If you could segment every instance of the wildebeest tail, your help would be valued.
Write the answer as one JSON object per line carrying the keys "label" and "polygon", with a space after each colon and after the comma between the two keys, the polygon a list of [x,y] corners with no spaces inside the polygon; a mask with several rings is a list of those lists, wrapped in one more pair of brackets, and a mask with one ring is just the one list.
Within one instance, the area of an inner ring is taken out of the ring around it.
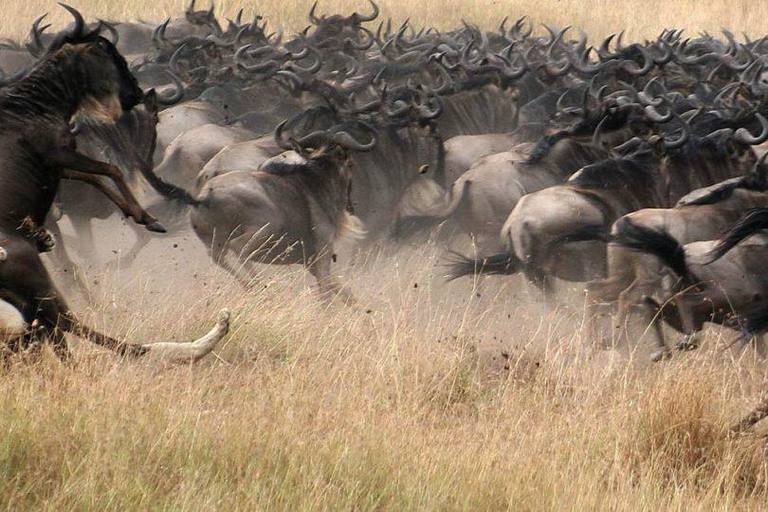
{"label": "wildebeest tail", "polygon": [[681,244],[666,232],[639,225],[626,218],[621,218],[615,225],[616,234],[613,241],[622,247],[654,255],[662,261],[689,284],[693,284],[696,280],[687,267],[684,249]]}
{"label": "wildebeest tail", "polygon": [[522,268],[522,264],[513,253],[501,253],[486,257],[477,258],[473,259],[456,252],[451,251],[451,255],[446,261],[445,266],[447,271],[446,278],[449,281],[468,275],[480,274],[509,275],[517,274]]}
{"label": "wildebeest tail", "polygon": [[169,199],[175,200],[191,206],[197,206],[200,202],[191,195],[188,191],[183,188],[167,182],[160,178],[149,165],[141,166],[141,172],[143,176],[156,192]]}
{"label": "wildebeest tail", "polygon": [[750,336],[756,336],[768,332],[768,300],[763,300],[754,304],[745,311],[741,313],[734,319],[734,323],[739,326],[744,333]]}
{"label": "wildebeest tail", "polygon": [[752,336],[756,336],[764,334],[768,331],[768,300],[762,300],[754,304],[734,318],[734,324],[740,328],[745,335]]}
{"label": "wildebeest tail", "polygon": [[711,258],[710,263],[720,258],[730,251],[735,246],[744,240],[764,229],[768,229],[768,208],[761,208],[750,211],[735,224],[731,228],[718,242],[710,253]]}
{"label": "wildebeest tail", "polygon": [[545,254],[550,255],[563,245],[570,243],[589,241],[600,241],[606,243],[612,242],[612,236],[608,228],[602,224],[594,224],[584,226],[571,232],[560,236],[548,242],[545,249]]}

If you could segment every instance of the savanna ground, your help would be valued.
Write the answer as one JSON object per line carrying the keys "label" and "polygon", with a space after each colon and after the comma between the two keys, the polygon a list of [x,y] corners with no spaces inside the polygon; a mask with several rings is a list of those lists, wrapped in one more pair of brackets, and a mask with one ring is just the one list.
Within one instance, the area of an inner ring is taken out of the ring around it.
{"label": "savanna ground", "polygon": [[[131,230],[114,220],[97,222],[99,247],[81,258],[91,292],[86,296],[70,291],[75,310],[95,326],[133,341],[191,337],[206,329],[222,305],[234,310],[233,331],[214,356],[195,366],[164,368],[123,361],[78,342],[75,367],[62,366],[49,354],[13,358],[0,368],[0,501],[7,509],[408,509],[621,510],[762,509],[768,502],[768,462],[763,428],[748,436],[728,440],[727,427],[754,405],[766,388],[766,363],[725,348],[734,334],[716,329],[708,333],[701,350],[659,365],[647,364],[648,341],[614,351],[594,350],[581,331],[582,296],[577,286],[564,293],[568,308],[548,312],[518,279],[442,282],[439,247],[386,251],[352,261],[342,256],[337,271],[360,300],[356,308],[320,307],[311,291],[309,277],[298,268],[264,268],[257,288],[247,294],[209,264],[200,243],[191,235],[156,238],[130,269],[104,265],[132,242]],[[580,24],[599,34],[621,26],[635,36],[653,35],[664,25],[714,29],[721,24],[759,34],[763,8],[712,2],[637,2],[633,10],[622,2],[590,2],[590,10],[581,2],[476,2],[469,5],[456,1],[394,5],[382,2],[385,12],[450,27],[461,17],[490,26],[505,14],[529,14],[539,21]],[[182,11],[181,1],[121,2],[71,0],[90,15],[156,19]],[[48,11],[63,19],[53,1],[5,1],[0,16],[3,35],[19,36],[37,14]],[[293,29],[302,24],[308,3],[259,3],[260,10]],[[325,12],[344,7],[342,2],[321,2]],[[233,2],[220,2],[228,13],[234,10]]]}

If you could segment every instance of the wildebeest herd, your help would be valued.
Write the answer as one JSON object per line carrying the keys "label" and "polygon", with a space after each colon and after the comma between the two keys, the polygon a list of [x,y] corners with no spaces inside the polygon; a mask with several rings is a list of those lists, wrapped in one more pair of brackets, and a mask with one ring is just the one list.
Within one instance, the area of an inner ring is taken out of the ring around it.
{"label": "wildebeest herd", "polygon": [[[91,220],[112,216],[115,207],[135,221],[136,243],[124,262],[137,257],[155,232],[194,230],[213,260],[246,287],[253,284],[256,264],[303,264],[316,280],[321,300],[351,304],[354,296],[333,276],[334,248],[343,237],[369,247],[388,242],[424,243],[434,232],[445,246],[448,278],[480,273],[503,275],[522,273],[550,304],[556,300],[556,280],[587,283],[586,323],[592,340],[627,338],[630,317],[637,316],[656,334],[658,361],[672,354],[662,334],[662,322],[685,334],[675,348],[694,349],[703,324],[713,322],[734,328],[745,346],[768,330],[768,281],[761,265],[768,260],[768,175],[762,146],[768,139],[768,38],[739,40],[729,32],[688,37],[680,30],[665,30],[654,40],[624,45],[621,33],[591,45],[585,32],[544,26],[540,36],[526,17],[487,32],[469,24],[448,32],[376,21],[380,10],[372,0],[366,13],[318,16],[316,4],[310,11],[308,28],[290,37],[270,31],[261,16],[220,21],[212,8],[198,11],[193,0],[183,16],[160,23],[87,22],[77,10],[65,5],[75,21],[55,35],[40,16],[22,43],[6,40],[0,48],[0,114],[3,142],[0,172],[0,294],[5,330],[13,349],[45,338],[66,358],[66,331],[133,357],[152,352],[173,360],[194,361],[209,353],[229,329],[226,309],[213,331],[196,342],[129,345],[100,334],[77,320],[52,282],[38,253],[51,251],[52,266],[73,269],[66,246],[52,243],[62,215],[72,222],[79,248],[93,248]],[[474,243],[478,257],[447,250],[467,235]],[[768,414],[765,406],[738,426],[743,429]],[[600,326],[607,309],[611,326]]]}

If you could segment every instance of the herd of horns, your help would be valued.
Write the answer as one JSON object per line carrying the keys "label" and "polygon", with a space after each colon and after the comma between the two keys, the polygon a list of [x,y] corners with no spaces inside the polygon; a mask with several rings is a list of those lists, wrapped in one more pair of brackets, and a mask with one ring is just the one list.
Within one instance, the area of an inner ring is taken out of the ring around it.
{"label": "herd of horns", "polygon": [[[682,30],[664,30],[654,39],[628,44],[620,32],[591,43],[584,31],[545,25],[539,30],[526,16],[487,31],[468,23],[448,31],[380,20],[374,0],[362,13],[323,15],[313,4],[306,29],[291,36],[270,29],[261,15],[220,20],[212,8],[199,10],[193,0],[183,15],[160,23],[101,21],[87,23],[79,12],[65,5],[75,20],[65,31],[98,33],[118,50],[146,94],[142,104],[109,127],[71,121],[81,151],[106,158],[132,180],[138,172],[156,191],[142,199],[169,230],[194,229],[215,261],[247,287],[255,277],[253,263],[303,263],[316,279],[322,300],[354,301],[351,293],[333,277],[334,243],[351,234],[362,245],[435,241],[445,244],[444,268],[450,279],[481,273],[506,276],[519,273],[541,291],[543,300],[554,303],[562,282],[584,283],[587,296],[585,328],[597,345],[625,337],[640,323],[658,345],[655,361],[696,347],[705,323],[717,323],[735,330],[740,344],[762,351],[761,337],[768,327],[768,193],[768,169],[764,162],[768,137],[768,38],[702,33],[691,37]],[[26,80],[50,54],[51,44],[59,39],[40,16],[22,43],[5,39],[0,45],[0,95]],[[84,200],[83,188],[64,182],[47,228],[54,232],[59,215],[69,215],[81,241],[89,239],[90,219],[100,216],[99,198]],[[743,430],[768,415],[768,401],[733,428]],[[151,235],[136,228],[135,258]],[[668,345],[664,325],[682,334],[677,344]],[[63,247],[52,261],[63,266],[71,263]]]}

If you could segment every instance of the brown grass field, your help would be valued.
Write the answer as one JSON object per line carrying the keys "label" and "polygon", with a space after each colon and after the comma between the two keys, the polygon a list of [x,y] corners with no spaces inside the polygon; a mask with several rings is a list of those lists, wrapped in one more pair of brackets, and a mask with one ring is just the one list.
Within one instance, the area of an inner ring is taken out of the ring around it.
{"label": "brown grass field", "polygon": [[[130,269],[104,265],[132,242],[132,233],[115,220],[97,223],[99,246],[83,263],[91,293],[69,292],[75,310],[98,328],[135,342],[192,336],[206,329],[222,305],[234,310],[233,331],[214,356],[195,366],[163,368],[119,359],[75,341],[76,365],[64,366],[49,353],[14,356],[0,367],[0,507],[15,510],[237,510],[499,510],[759,510],[768,507],[767,427],[732,440],[726,428],[752,407],[766,390],[766,362],[727,347],[734,333],[711,329],[698,352],[678,354],[670,363],[648,364],[649,342],[641,335],[634,346],[596,351],[582,335],[582,293],[578,287],[564,290],[565,308],[548,312],[520,279],[445,282],[441,279],[439,247],[386,251],[353,261],[341,257],[337,271],[361,301],[355,308],[320,307],[311,291],[311,281],[299,268],[264,268],[257,290],[245,293],[209,264],[201,244],[191,234],[157,238]],[[713,30],[722,25],[760,35],[768,7],[754,2],[670,1],[560,1],[403,2],[398,8],[381,0],[386,13],[447,28],[463,18],[492,27],[503,14],[529,14],[539,21],[579,24],[600,35],[624,27],[634,37],[651,36],[667,25]],[[158,19],[182,11],[181,1],[70,0],[91,16]],[[3,36],[21,37],[34,17],[47,10],[64,20],[55,2],[6,0],[0,13]],[[300,27],[309,2],[266,3],[259,8],[277,23]],[[320,2],[322,11],[358,7],[336,0]],[[234,11],[234,2],[220,2],[226,13]]]}

